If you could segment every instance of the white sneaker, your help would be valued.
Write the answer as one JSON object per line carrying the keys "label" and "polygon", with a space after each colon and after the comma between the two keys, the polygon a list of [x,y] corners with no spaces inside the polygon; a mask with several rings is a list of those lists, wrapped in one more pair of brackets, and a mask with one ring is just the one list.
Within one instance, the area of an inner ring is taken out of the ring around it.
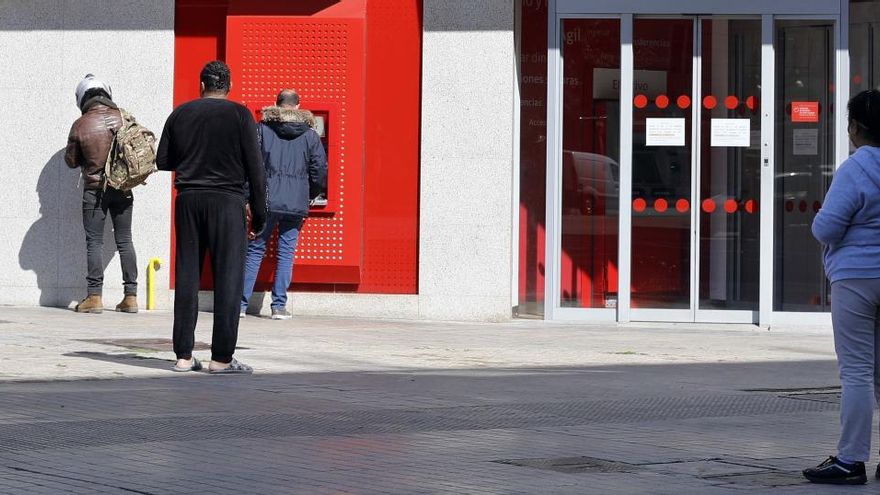
{"label": "white sneaker", "polygon": [[242,319],[246,317],[246,312],[245,310],[241,310],[239,316],[240,319]]}

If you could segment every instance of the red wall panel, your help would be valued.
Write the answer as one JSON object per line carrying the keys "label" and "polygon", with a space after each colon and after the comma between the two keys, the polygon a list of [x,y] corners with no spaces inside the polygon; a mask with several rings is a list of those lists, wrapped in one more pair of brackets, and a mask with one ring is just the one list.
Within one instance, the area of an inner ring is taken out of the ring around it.
{"label": "red wall panel", "polygon": [[366,196],[364,201],[365,225],[364,274],[358,291],[380,293],[417,293],[419,189],[421,74],[421,0],[368,0],[367,5],[367,68],[366,135],[365,148],[367,163],[365,179]]}
{"label": "red wall panel", "polygon": [[[174,107],[199,97],[199,75],[202,67],[209,61],[225,58],[225,44],[227,5],[227,0],[177,0],[175,11]],[[172,224],[171,235],[170,285],[173,290],[175,286],[175,232]],[[173,222],[176,193],[172,187],[171,216]],[[210,279],[202,281],[202,288],[210,288],[211,284]]]}

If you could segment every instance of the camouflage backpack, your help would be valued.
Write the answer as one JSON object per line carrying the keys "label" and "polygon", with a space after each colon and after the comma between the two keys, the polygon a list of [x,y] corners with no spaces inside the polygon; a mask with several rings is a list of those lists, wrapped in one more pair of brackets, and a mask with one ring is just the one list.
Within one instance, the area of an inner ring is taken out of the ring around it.
{"label": "camouflage backpack", "polygon": [[104,188],[110,187],[122,191],[126,191],[144,183],[149,175],[157,171],[156,160],[155,137],[154,133],[137,123],[134,117],[125,110],[120,109],[123,125],[115,132],[105,166],[105,175]]}

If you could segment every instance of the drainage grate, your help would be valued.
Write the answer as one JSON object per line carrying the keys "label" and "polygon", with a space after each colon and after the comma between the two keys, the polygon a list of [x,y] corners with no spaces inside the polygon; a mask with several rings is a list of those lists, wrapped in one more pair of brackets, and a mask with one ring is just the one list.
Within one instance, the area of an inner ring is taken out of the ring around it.
{"label": "drainage grate", "polygon": [[721,458],[711,458],[709,459],[687,460],[678,460],[667,462],[643,464],[638,465],[644,469],[667,475],[688,475],[703,479],[712,479],[729,476],[760,473],[771,471],[771,467],[761,467],[740,462],[734,462]]}
{"label": "drainage grate", "polygon": [[563,473],[573,474],[586,473],[617,473],[632,472],[638,469],[638,467],[630,464],[584,456],[579,457],[549,458],[514,459],[496,460],[491,462],[502,464],[546,470]]}
{"label": "drainage grate", "polygon": [[784,395],[781,397],[798,400],[802,400],[826,403],[831,404],[840,404],[841,392],[835,393],[816,393],[794,394]]}
{"label": "drainage grate", "polygon": [[721,482],[718,486],[726,486],[733,485],[739,487],[770,488],[782,487],[809,484],[800,474],[796,473],[777,471],[769,471],[764,473],[744,474],[736,474],[712,477],[711,480]]}
{"label": "drainage grate", "polygon": [[651,472],[666,476],[684,476],[702,479],[718,487],[753,488],[771,488],[801,485],[807,482],[799,473],[778,470],[770,467],[751,466],[718,458],[697,460],[671,461],[667,463],[637,465],[591,457],[579,457],[507,459],[491,461],[495,463],[570,474],[620,473]]}
{"label": "drainage grate", "polygon": [[840,391],[841,387],[839,386],[823,386],[821,387],[789,388],[758,388],[740,389],[744,392],[764,392],[788,394],[811,393],[825,393],[837,391]]}
{"label": "drainage grate", "polygon": [[764,392],[777,394],[779,397],[784,398],[817,402],[840,405],[841,390],[841,386],[827,386],[825,387],[797,388],[768,388],[746,389],[742,391],[749,392]]}

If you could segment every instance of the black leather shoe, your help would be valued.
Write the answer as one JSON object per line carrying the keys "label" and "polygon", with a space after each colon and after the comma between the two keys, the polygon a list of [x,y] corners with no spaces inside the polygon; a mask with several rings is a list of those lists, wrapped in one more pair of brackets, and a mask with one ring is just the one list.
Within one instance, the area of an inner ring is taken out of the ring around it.
{"label": "black leather shoe", "polygon": [[854,485],[863,484],[867,482],[864,463],[858,462],[851,464],[845,464],[841,462],[835,457],[831,456],[825,461],[814,468],[810,468],[803,471],[803,476],[811,482],[823,484],[833,484]]}

